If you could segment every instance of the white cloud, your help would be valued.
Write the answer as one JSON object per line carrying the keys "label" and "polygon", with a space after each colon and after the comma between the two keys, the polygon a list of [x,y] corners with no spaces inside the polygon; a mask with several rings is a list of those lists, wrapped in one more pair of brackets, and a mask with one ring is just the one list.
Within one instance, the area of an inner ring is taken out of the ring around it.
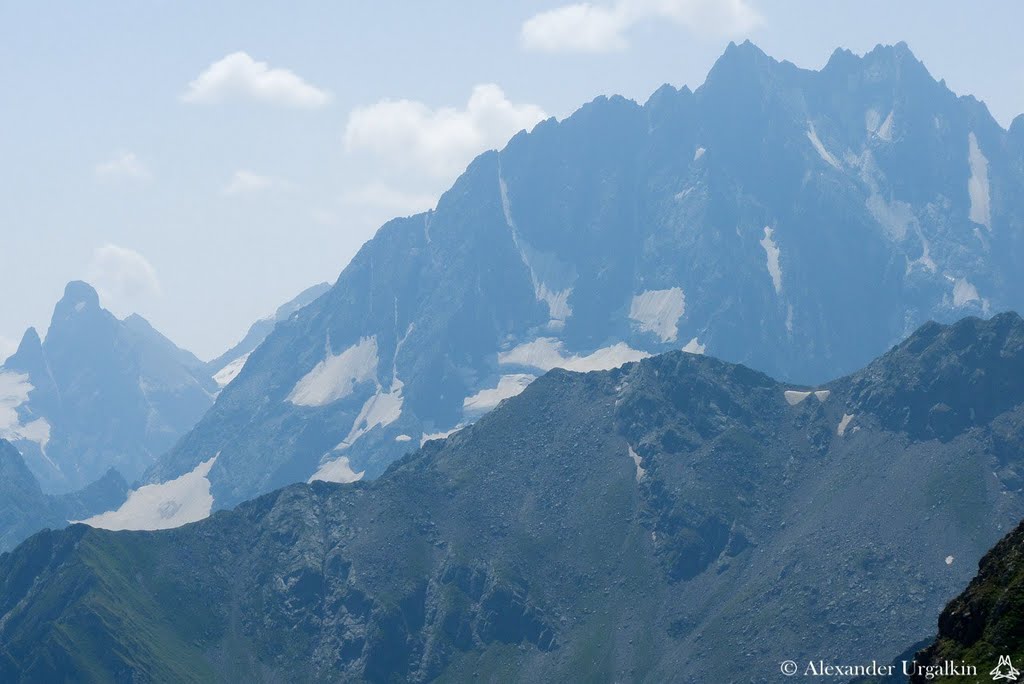
{"label": "white cloud", "polygon": [[369,154],[384,166],[387,173],[410,172],[422,179],[449,182],[479,153],[502,145],[519,130],[531,128],[547,116],[541,108],[532,104],[517,104],[509,101],[500,87],[494,84],[482,84],[474,88],[465,108],[443,107],[434,109],[421,102],[409,100],[383,100],[375,104],[355,109],[350,115],[344,137],[346,147],[349,152]]}
{"label": "white cloud", "polygon": [[186,92],[181,96],[183,101],[191,103],[214,103],[232,99],[244,99],[297,108],[316,108],[324,106],[330,99],[329,93],[310,84],[292,71],[282,68],[272,68],[265,62],[256,61],[245,52],[234,52],[213,63],[188,85]]}
{"label": "white cloud", "polygon": [[624,49],[628,44],[622,33],[629,26],[626,18],[619,10],[619,5],[610,7],[596,6],[588,2],[564,6],[535,15],[524,23],[521,30],[521,40],[527,49],[549,52],[563,51],[570,52],[605,52]]}
{"label": "white cloud", "polygon": [[528,19],[521,27],[521,42],[526,49],[548,52],[607,52],[625,49],[629,45],[625,34],[637,24],[658,19],[670,21],[696,34],[719,37],[742,35],[759,25],[763,19],[747,0],[616,0],[610,4],[576,3],[539,13]]}
{"label": "white cloud", "polygon": [[86,279],[95,287],[105,306],[117,314],[124,315],[136,311],[138,306],[150,299],[161,294],[161,288],[155,269],[143,255],[130,249],[111,244],[94,249],[93,258],[88,268]]}
{"label": "white cloud", "polygon": [[133,152],[122,152],[111,159],[97,164],[94,168],[94,174],[97,179],[104,181],[116,181],[120,180],[141,181],[148,180],[151,176],[148,169]]}
{"label": "white cloud", "polygon": [[222,193],[229,196],[256,193],[287,187],[287,182],[277,178],[261,175],[244,169],[236,171],[226,185],[222,188]]}

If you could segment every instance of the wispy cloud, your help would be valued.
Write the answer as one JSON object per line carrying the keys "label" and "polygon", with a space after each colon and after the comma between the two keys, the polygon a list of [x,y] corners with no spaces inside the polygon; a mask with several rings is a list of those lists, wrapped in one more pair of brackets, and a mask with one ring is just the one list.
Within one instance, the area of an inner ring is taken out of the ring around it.
{"label": "wispy cloud", "polygon": [[540,13],[525,21],[521,29],[521,40],[525,49],[548,52],[608,52],[626,49],[629,43],[625,34],[636,25],[649,20],[668,20],[698,35],[710,35],[716,37],[742,35],[762,23],[762,16],[745,0],[617,0],[606,4],[584,2],[566,5]]}
{"label": "wispy cloud", "polygon": [[140,306],[161,294],[161,286],[155,269],[145,257],[135,250],[111,244],[107,244],[94,250],[92,260],[87,270],[87,279],[96,289],[104,305],[118,315],[123,315],[137,311]]}
{"label": "wispy cloud", "polygon": [[487,149],[500,146],[521,129],[529,129],[548,116],[538,105],[512,103],[495,83],[475,86],[464,108],[450,107],[433,108],[421,102],[406,99],[381,101],[355,110],[350,114],[344,136],[346,148],[351,152],[368,154],[389,168],[409,171],[435,179],[451,180],[453,176],[462,171],[472,158]]}
{"label": "wispy cloud", "polygon": [[258,174],[245,169],[236,171],[228,182],[222,189],[223,195],[232,196],[261,193],[272,190],[286,188],[291,185],[283,179]]}
{"label": "wispy cloud", "polygon": [[101,181],[144,181],[151,178],[151,174],[145,164],[132,152],[121,152],[110,159],[99,163],[94,168],[94,176]]}
{"label": "wispy cloud", "polygon": [[265,62],[257,61],[244,52],[234,52],[213,63],[191,82],[181,97],[183,101],[191,103],[216,103],[234,99],[247,100],[288,107],[312,109],[326,105],[331,98],[328,92],[312,85],[290,70],[283,68],[272,68]]}

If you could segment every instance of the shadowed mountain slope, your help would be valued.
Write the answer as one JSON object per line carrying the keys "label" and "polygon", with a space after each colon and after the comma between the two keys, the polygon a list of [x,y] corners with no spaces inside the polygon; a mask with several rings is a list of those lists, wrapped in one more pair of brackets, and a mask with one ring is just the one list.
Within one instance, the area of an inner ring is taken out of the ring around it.
{"label": "shadowed mountain slope", "polygon": [[[929,325],[862,371],[820,387],[793,387],[745,367],[675,351],[602,373],[551,371],[473,425],[402,458],[377,480],[344,485],[317,482],[287,487],[195,524],[162,532],[116,533],[79,526],[38,534],[0,559],[0,679],[34,681],[85,672],[84,678],[262,681],[518,680],[773,681],[782,660],[869,661],[927,637],[942,606],[967,582],[979,557],[1024,515],[1020,454],[1024,445],[1024,389],[1004,382],[1024,357],[1024,321],[1012,313],[984,321],[969,318],[950,327]],[[930,417],[947,410],[966,417],[936,431]],[[1007,389],[997,403],[990,396],[993,386]]]}

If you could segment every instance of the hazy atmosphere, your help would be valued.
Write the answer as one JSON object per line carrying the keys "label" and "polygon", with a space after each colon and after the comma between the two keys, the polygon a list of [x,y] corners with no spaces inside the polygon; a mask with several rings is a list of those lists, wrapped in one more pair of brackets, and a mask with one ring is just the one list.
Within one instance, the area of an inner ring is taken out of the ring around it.
{"label": "hazy atmosphere", "polygon": [[939,684],[1024,681],[1024,51],[1024,5],[1013,3],[769,0],[529,0],[525,2],[123,2],[0,3],[0,569],[0,683],[554,682]]}
{"label": "hazy atmosphere", "polygon": [[662,83],[697,88],[728,42],[749,38],[771,56],[819,69],[838,45],[862,55],[878,43],[906,41],[931,72],[956,92],[981,98],[1004,128],[1024,107],[1024,44],[1016,38],[1024,13],[1019,3],[887,2],[609,0],[580,5],[531,1],[511,3],[305,2],[302,13],[244,2],[3,3],[0,7],[0,164],[4,315],[0,321],[0,359],[7,356],[30,324],[44,334],[54,304],[69,279],[86,279],[98,289],[103,304],[120,316],[138,311],[175,342],[205,359],[215,357],[240,338],[250,324],[316,281],[333,281],[365,240],[387,219],[429,209],[471,158],[548,116],[562,118],[597,95],[617,93],[642,102]]}

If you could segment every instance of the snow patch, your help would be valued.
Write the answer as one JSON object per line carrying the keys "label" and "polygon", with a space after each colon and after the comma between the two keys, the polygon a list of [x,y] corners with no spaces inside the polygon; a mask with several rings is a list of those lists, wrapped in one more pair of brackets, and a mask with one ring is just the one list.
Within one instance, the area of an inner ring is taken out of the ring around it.
{"label": "snow patch", "polygon": [[212,376],[219,387],[224,387],[236,378],[241,371],[251,354],[247,353],[242,356],[232,361]]}
{"label": "snow patch", "polygon": [[780,250],[773,238],[774,231],[771,227],[764,226],[764,237],[760,240],[760,244],[763,248],[766,254],[767,268],[771,278],[773,286],[777,295],[782,293],[782,274],[780,262]]}
{"label": "snow patch", "polygon": [[325,463],[309,478],[308,482],[321,481],[339,483],[351,483],[360,480],[364,475],[366,471],[361,471],[357,473],[351,468],[349,458],[344,455],[338,458]]}
{"label": "snow patch", "polygon": [[886,118],[876,132],[876,135],[884,141],[891,142],[892,137],[894,113],[891,109]]}
{"label": "snow patch", "polygon": [[886,142],[891,142],[892,138],[894,111],[891,109],[886,118],[882,122],[879,112],[873,109],[866,111],[865,124],[867,130]]}
{"label": "snow patch", "polygon": [[640,482],[644,476],[646,471],[641,465],[641,458],[630,445],[628,448],[628,454],[635,464],[636,472],[636,481]]}
{"label": "snow patch", "polygon": [[865,129],[870,133],[875,133],[879,127],[881,120],[879,112],[873,108],[867,110],[865,113]]}
{"label": "snow patch", "polygon": [[970,171],[968,182],[968,191],[970,199],[970,206],[969,217],[971,221],[983,225],[991,231],[990,192],[988,174],[988,161],[980,149],[975,135],[972,131],[969,135],[969,147],[968,160]]}
{"label": "snow patch", "polygon": [[636,322],[640,331],[655,333],[662,342],[671,342],[676,340],[678,322],[685,312],[685,296],[683,291],[679,286],[663,290],[648,290],[632,298],[629,314],[629,318]]}
{"label": "snow patch", "polygon": [[403,404],[402,383],[398,381],[389,392],[384,392],[380,389],[366,401],[358,414],[348,435],[334,450],[341,450],[346,449],[367,433],[377,427],[385,427],[400,419]]}
{"label": "snow patch", "polygon": [[156,530],[173,528],[209,517],[213,504],[208,475],[218,456],[214,457],[198,465],[192,471],[175,479],[163,483],[146,485],[130,492],[126,501],[116,510],[106,512],[82,521],[77,521],[93,527],[111,530]]}
{"label": "snow patch", "polygon": [[704,147],[697,147],[694,154],[693,160],[696,161],[700,159],[704,155],[706,151]]}
{"label": "snow patch", "polygon": [[888,201],[879,193],[876,186],[865,202],[866,207],[871,215],[882,227],[888,237],[896,241],[903,241],[911,228],[917,222],[912,207],[908,203],[897,200]]}
{"label": "snow patch", "polygon": [[922,250],[921,256],[912,261],[908,261],[907,273],[916,265],[920,265],[931,273],[937,272],[937,265],[931,256],[930,250],[931,248],[930,243],[923,235],[918,226],[918,235],[921,242]]}
{"label": "snow patch", "polygon": [[519,395],[535,379],[535,375],[525,374],[511,374],[501,376],[496,387],[482,390],[470,397],[464,399],[463,408],[464,414],[479,414],[490,410],[497,406],[501,401]]}
{"label": "snow patch", "polygon": [[836,159],[824,146],[817,134],[813,123],[808,122],[808,129],[806,134],[812,145],[822,159],[835,168],[839,170],[840,164]]}
{"label": "snow patch", "polygon": [[878,168],[870,151],[866,150],[858,159],[861,179],[868,187],[870,194],[865,201],[865,207],[882,229],[886,237],[893,242],[903,242],[912,232],[916,235],[921,245],[921,254],[914,260],[907,259],[906,275],[910,274],[914,267],[919,265],[929,272],[934,274],[939,270],[931,255],[931,246],[923,231],[912,206],[908,203],[900,200],[887,198],[881,194],[880,181],[885,178]]}
{"label": "snow patch", "polygon": [[[561,328],[572,313],[568,300],[572,292],[572,287],[557,289],[547,284],[535,262],[542,261],[553,262],[557,261],[549,256],[534,253],[531,257],[533,251],[520,235],[512,216],[507,187],[499,168],[499,187],[504,218],[509,229],[515,246],[523,263],[529,272],[537,300],[547,304],[551,327]],[[548,271],[556,270],[554,263],[548,263]]]}
{"label": "snow patch", "polygon": [[[392,374],[390,389],[386,392],[375,376],[376,389],[373,395],[365,402],[354,420],[349,432],[345,439],[331,451],[345,450],[350,447],[360,438],[377,427],[385,427],[397,421],[401,416],[404,400],[403,395],[404,383],[399,379],[397,365],[400,351],[414,328],[414,324],[410,324],[405,334],[397,343],[392,361]],[[374,343],[374,366],[377,362],[376,347]],[[397,300],[396,302],[396,325],[397,323]]]}
{"label": "snow patch", "polygon": [[405,434],[400,434],[395,437],[395,442],[408,442],[412,440],[412,436]]}
{"label": "snow patch", "polygon": [[323,406],[350,395],[358,383],[375,379],[378,362],[378,354],[376,336],[363,338],[356,344],[335,355],[331,353],[329,336],[325,346],[325,359],[319,363],[301,379],[297,383],[286,400],[297,406]]}
{"label": "snow patch", "polygon": [[955,560],[953,555],[948,555],[944,560],[944,561],[947,566],[951,566]]}
{"label": "snow patch", "polygon": [[814,391],[814,395],[819,402],[825,402],[829,397],[831,393],[830,390],[818,390]]}
{"label": "snow patch", "polygon": [[853,414],[844,414],[837,428],[836,432],[838,436],[844,436],[847,428],[854,417]]}
{"label": "snow patch", "polygon": [[706,345],[700,343],[697,337],[693,337],[682,349],[683,352],[699,355],[703,355],[706,350]]}
{"label": "snow patch", "polygon": [[785,390],[784,395],[785,399],[790,406],[798,405],[810,396],[813,393],[809,391],[803,391]]}
{"label": "snow patch", "polygon": [[598,370],[609,370],[630,362],[637,361],[649,357],[649,353],[631,348],[627,343],[620,343],[599,349],[588,355],[565,355],[562,340],[544,337],[518,346],[506,352],[499,353],[498,360],[500,365],[519,365],[546,371],[556,368],[579,372],[586,372]]}
{"label": "snow patch", "polygon": [[972,302],[976,302],[981,305],[984,309],[988,309],[988,302],[981,297],[976,287],[965,278],[958,278],[954,280],[953,291],[953,305],[956,307],[962,307],[967,305]]}
{"label": "snow patch", "polygon": [[450,430],[432,433],[422,433],[420,443],[421,448],[426,442],[434,440],[445,439],[466,426],[460,424]]}

